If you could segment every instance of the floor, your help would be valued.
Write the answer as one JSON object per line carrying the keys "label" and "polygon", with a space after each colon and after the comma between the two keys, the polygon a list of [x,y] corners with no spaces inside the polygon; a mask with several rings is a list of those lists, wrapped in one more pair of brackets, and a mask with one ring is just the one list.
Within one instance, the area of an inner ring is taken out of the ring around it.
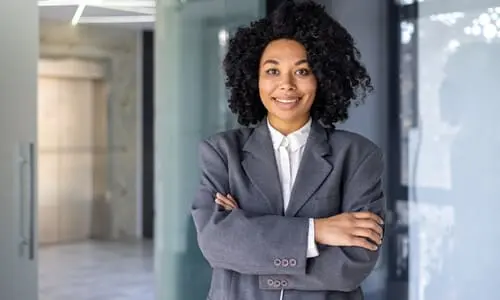
{"label": "floor", "polygon": [[39,300],[154,300],[153,249],[152,242],[136,243],[90,242],[76,244],[41,247],[39,251],[39,283],[40,295]]}

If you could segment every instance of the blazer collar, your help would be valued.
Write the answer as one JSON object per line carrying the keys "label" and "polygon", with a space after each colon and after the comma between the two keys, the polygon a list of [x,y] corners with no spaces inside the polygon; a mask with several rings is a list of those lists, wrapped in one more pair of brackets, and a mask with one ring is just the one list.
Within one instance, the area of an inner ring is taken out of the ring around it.
{"label": "blazer collar", "polygon": [[283,201],[281,187],[271,135],[265,120],[257,125],[243,147],[244,154],[243,158],[242,165],[253,185],[259,190],[269,206],[278,214],[295,215],[317,190],[332,170],[332,164],[325,158],[331,154],[331,148],[328,142],[328,134],[326,129],[317,121],[312,121],[311,126],[310,133],[308,137],[291,196],[290,202],[286,212],[283,209]]}
{"label": "blazer collar", "polygon": [[306,143],[311,130],[311,126],[312,120],[310,119],[304,126],[297,130],[291,133],[286,136],[281,133],[277,130],[270,124],[269,120],[266,121],[269,130],[273,145],[274,150],[277,150],[282,144],[284,139],[287,138],[290,144],[290,150],[293,152],[298,150],[303,147]]}
{"label": "blazer collar", "polygon": [[[272,150],[274,150],[274,144],[266,119],[260,122],[254,129],[252,133],[245,143],[243,149],[245,151],[253,154],[265,159],[275,159]],[[301,129],[299,131],[303,129],[307,131],[306,147],[308,146],[313,151],[321,155],[329,154],[331,151],[328,141],[328,134],[326,129],[317,121],[311,121],[310,128],[308,126]],[[265,144],[271,144],[266,146]],[[310,147],[309,144],[313,144]]]}

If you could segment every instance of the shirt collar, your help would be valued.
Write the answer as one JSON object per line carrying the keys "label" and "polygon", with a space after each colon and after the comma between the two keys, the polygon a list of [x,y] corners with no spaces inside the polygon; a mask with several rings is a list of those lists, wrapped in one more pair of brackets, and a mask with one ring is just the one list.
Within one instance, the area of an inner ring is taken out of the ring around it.
{"label": "shirt collar", "polygon": [[307,141],[311,128],[312,121],[310,118],[309,121],[302,127],[286,136],[284,135],[274,128],[273,128],[268,119],[267,121],[268,127],[270,132],[274,150],[277,150],[282,144],[285,137],[289,143],[289,147],[291,151],[295,151],[299,149],[305,145]]}

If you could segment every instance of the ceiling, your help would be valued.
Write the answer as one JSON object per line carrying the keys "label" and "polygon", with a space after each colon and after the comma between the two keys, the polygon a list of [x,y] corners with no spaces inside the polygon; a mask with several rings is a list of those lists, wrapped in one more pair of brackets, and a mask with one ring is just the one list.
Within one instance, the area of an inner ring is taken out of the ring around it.
{"label": "ceiling", "polygon": [[[153,30],[155,25],[156,5],[157,0],[38,0],[40,19],[46,19],[67,22],[74,25],[83,24],[96,24],[110,26],[118,26],[142,30],[146,29]],[[255,16],[258,16],[262,6],[261,1],[251,0],[163,0],[163,8],[173,9],[177,12],[181,7],[187,17],[192,18],[214,19],[226,24],[234,19],[241,23],[242,21],[253,20]]]}
{"label": "ceiling", "polygon": [[155,8],[155,0],[60,0],[38,0],[40,18],[71,23],[74,25],[83,24],[98,24],[112,26],[128,27],[135,29],[153,29],[154,25],[156,8]]}

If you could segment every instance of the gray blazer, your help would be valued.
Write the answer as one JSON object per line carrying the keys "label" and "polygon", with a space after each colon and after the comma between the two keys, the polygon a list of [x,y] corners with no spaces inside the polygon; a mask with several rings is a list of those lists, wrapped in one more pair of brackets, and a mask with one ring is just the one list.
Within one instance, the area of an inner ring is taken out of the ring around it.
{"label": "gray blazer", "polygon": [[[308,226],[308,217],[327,217],[347,211],[371,211],[385,218],[385,199],[382,187],[383,159],[380,149],[366,138],[350,132],[325,128],[314,121],[306,146],[287,210],[284,211],[280,185],[271,138],[265,121],[255,128],[245,128],[219,133],[203,141],[200,146],[201,182],[192,206],[192,214],[197,231],[199,247],[213,269],[211,287],[207,300],[279,300],[283,288],[285,300],[359,300],[364,298],[360,285],[375,266],[379,253],[356,247],[334,247],[318,244],[320,256],[306,259]],[[239,208],[227,212],[214,202],[216,192],[232,194],[238,202]]]}

